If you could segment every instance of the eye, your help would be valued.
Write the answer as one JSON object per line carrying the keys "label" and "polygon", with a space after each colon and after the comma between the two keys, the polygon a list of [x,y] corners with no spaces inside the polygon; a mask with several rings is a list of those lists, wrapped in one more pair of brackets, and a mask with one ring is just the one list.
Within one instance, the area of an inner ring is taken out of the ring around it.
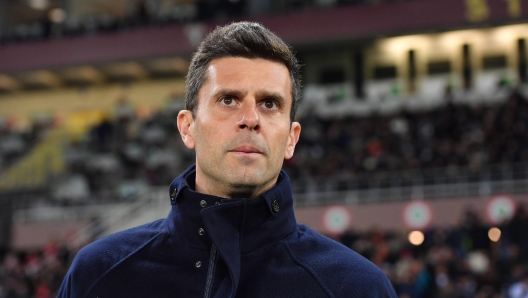
{"label": "eye", "polygon": [[262,105],[265,106],[263,107],[269,110],[273,110],[278,108],[277,102],[273,100],[269,99],[271,100],[265,100]]}
{"label": "eye", "polygon": [[220,99],[221,104],[225,106],[234,106],[236,102],[234,98],[233,97],[225,96]]}

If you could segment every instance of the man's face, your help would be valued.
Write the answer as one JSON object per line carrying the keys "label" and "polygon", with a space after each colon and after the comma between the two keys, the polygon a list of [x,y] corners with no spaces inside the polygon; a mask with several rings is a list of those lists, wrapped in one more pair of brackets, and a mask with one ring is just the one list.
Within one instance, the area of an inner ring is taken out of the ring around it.
{"label": "man's face", "polygon": [[178,117],[178,125],[186,147],[196,149],[196,191],[229,198],[242,197],[254,197],[267,190],[275,184],[284,159],[291,158],[300,133],[300,125],[296,122],[290,123],[290,111],[292,106],[291,81],[288,69],[282,64],[262,59],[251,59],[234,57],[212,60],[207,70],[207,79],[198,93],[198,107],[194,118],[190,111],[181,111]]}

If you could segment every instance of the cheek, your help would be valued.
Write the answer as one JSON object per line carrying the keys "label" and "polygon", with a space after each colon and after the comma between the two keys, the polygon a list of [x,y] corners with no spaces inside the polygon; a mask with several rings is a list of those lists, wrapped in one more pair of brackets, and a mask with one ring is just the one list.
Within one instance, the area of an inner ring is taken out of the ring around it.
{"label": "cheek", "polygon": [[224,140],[226,135],[222,131],[222,129],[217,125],[212,126],[210,125],[202,125],[196,130],[197,134],[195,139],[196,141],[196,147],[198,151],[209,155],[215,152],[221,151],[221,149],[225,144]]}
{"label": "cheek", "polygon": [[195,149],[197,154],[201,153],[202,152],[202,148],[207,148],[207,144],[204,143],[207,142],[207,136],[205,135],[205,131],[201,125],[196,125],[194,131]]}
{"label": "cheek", "polygon": [[207,141],[212,134],[211,129],[212,129],[211,125],[208,125],[207,122],[199,122],[201,123],[196,123],[195,130],[196,138],[201,140],[201,142]]}
{"label": "cheek", "polygon": [[275,151],[275,155],[278,157],[276,158],[281,160],[281,162],[284,156],[285,152],[286,152],[289,141],[289,134],[287,133],[281,133],[274,141],[273,143]]}

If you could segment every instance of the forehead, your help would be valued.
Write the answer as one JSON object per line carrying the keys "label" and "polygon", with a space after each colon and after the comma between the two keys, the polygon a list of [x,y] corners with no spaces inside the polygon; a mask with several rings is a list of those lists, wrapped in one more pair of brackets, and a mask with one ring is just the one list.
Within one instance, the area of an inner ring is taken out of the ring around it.
{"label": "forehead", "polygon": [[250,91],[258,89],[262,91],[270,91],[282,93],[284,97],[291,100],[292,90],[291,88],[292,84],[289,71],[286,66],[278,62],[259,58],[226,57],[213,60],[209,64],[206,70],[204,83],[199,93],[209,93],[201,91],[214,91],[210,89],[225,88]]}

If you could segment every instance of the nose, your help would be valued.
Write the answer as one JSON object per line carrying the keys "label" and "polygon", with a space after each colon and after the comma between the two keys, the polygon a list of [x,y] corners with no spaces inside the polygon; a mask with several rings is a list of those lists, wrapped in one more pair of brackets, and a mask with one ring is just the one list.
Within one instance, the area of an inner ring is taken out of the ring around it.
{"label": "nose", "polygon": [[258,131],[260,128],[260,117],[255,103],[247,103],[245,104],[244,104],[241,110],[241,117],[239,121],[237,123],[238,128],[242,130],[245,129]]}

